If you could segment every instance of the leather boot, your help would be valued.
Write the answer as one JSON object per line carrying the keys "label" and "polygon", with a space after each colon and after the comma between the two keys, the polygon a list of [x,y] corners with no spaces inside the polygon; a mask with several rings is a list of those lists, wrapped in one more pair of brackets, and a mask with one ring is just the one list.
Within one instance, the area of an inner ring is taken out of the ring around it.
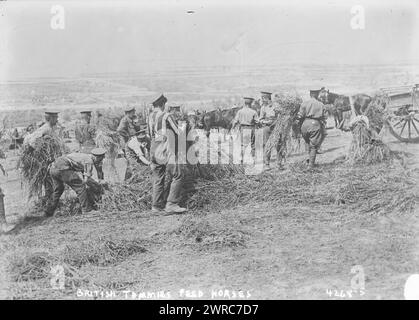
{"label": "leather boot", "polygon": [[317,153],[317,149],[315,148],[310,148],[309,159],[309,166],[310,168],[314,168],[315,166],[315,162]]}

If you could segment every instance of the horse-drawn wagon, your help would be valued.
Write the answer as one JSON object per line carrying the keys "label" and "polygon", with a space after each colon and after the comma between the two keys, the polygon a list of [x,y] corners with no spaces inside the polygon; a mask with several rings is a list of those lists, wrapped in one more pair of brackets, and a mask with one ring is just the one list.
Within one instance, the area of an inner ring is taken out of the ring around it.
{"label": "horse-drawn wagon", "polygon": [[413,87],[409,86],[393,87],[380,89],[382,94],[386,97],[387,101],[386,107],[388,116],[386,120],[391,134],[399,140],[403,142],[412,143],[419,143],[419,84],[417,84]]}

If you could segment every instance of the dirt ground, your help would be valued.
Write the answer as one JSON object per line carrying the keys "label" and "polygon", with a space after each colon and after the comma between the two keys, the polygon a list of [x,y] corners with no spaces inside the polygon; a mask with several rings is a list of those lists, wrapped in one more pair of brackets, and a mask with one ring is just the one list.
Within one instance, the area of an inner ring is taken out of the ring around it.
{"label": "dirt ground", "polygon": [[[1,184],[6,194],[6,208],[9,221],[27,215],[26,219],[13,233],[0,236],[0,240],[3,259],[9,259],[11,255],[22,255],[29,251],[56,253],[70,244],[75,245],[90,243],[103,239],[115,241],[137,239],[146,250],[132,255],[121,262],[103,266],[84,264],[80,269],[84,277],[78,285],[56,290],[50,286],[51,277],[30,281],[12,282],[6,269],[7,261],[2,262],[0,293],[6,298],[17,299],[33,298],[70,299],[105,298],[94,294],[94,290],[113,290],[116,299],[133,298],[132,292],[149,294],[149,298],[161,297],[173,299],[192,298],[231,298],[239,294],[255,299],[403,299],[403,290],[406,278],[419,271],[419,209],[410,215],[390,212],[379,215],[368,215],[354,212],[350,214],[341,206],[330,205],[320,213],[309,207],[277,206],[270,203],[257,203],[228,210],[178,216],[158,216],[148,212],[91,213],[85,215],[59,216],[45,220],[39,213],[31,212],[13,165],[10,161],[6,166],[9,172],[8,180],[2,179]],[[243,243],[237,246],[205,246],[199,243],[199,237],[181,238],[178,231],[187,221],[210,222],[214,226],[234,231],[234,243]],[[331,129],[323,145],[324,154],[318,157],[320,167],[345,154],[350,142],[350,134]],[[401,144],[388,134],[383,138],[393,150],[407,152],[407,167],[418,168],[419,145]],[[356,270],[363,272],[365,281],[363,288],[351,286],[357,274]],[[289,157],[289,163],[299,161],[306,156],[302,154]],[[188,296],[182,294],[188,290]]]}

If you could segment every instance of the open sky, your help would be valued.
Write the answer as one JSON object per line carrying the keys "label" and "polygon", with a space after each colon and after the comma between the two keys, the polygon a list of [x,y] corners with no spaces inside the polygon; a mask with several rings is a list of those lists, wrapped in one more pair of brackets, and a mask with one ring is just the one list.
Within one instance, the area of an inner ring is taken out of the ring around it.
{"label": "open sky", "polygon": [[[69,77],[93,73],[124,72],[153,72],[170,68],[221,66],[264,66],[288,64],[371,64],[419,63],[419,4],[418,0],[320,1],[278,1],[265,0],[249,1],[202,0],[183,1],[154,0],[150,1],[60,1],[0,1],[0,80],[5,81],[33,77]],[[365,10],[365,30],[355,30],[351,29],[351,6],[361,4]],[[65,26],[63,30],[51,29],[51,6],[59,4],[64,8]]]}

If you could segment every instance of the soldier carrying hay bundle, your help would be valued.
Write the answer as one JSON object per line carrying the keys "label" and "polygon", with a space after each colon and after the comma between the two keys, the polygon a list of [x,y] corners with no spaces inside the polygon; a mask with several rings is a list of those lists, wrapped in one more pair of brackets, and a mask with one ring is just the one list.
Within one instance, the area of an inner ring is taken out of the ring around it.
{"label": "soldier carrying hay bundle", "polygon": [[[276,155],[278,167],[280,170],[284,169],[284,163],[286,156],[289,151],[289,144],[293,139],[298,140],[299,138],[299,127],[294,125],[297,113],[300,107],[301,101],[300,97],[296,96],[284,96],[276,94],[275,103],[276,104],[275,111],[276,117],[269,130],[269,136],[264,146],[265,151],[265,155],[269,155],[269,159],[272,150],[276,149]],[[266,169],[271,168],[267,164]]]}
{"label": "soldier carrying hay bundle", "polygon": [[23,150],[18,162],[18,168],[20,168],[24,179],[28,182],[29,188],[30,196],[36,196],[40,197],[44,188],[44,192],[43,203],[48,197],[53,191],[53,184],[47,169],[50,164],[58,157],[67,152],[67,148],[61,138],[60,134],[60,130],[58,126],[58,112],[53,112],[47,111],[45,114],[46,123],[30,134],[25,137],[23,146]]}

